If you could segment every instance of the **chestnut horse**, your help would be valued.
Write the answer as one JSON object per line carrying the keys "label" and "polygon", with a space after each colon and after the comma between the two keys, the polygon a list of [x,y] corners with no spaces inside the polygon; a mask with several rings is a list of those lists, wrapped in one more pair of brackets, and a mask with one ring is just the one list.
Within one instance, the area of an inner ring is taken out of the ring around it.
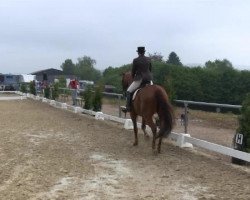
{"label": "chestnut horse", "polygon": [[[155,150],[156,139],[159,139],[158,143],[157,152],[160,153],[161,147],[162,138],[167,136],[170,134],[175,122],[174,113],[166,92],[161,86],[157,85],[146,85],[140,89],[137,93],[134,100],[132,102],[130,115],[133,123],[134,129],[134,134],[135,140],[133,145],[136,146],[138,145],[138,138],[137,117],[140,116],[142,117],[142,125],[141,127],[146,137],[148,135],[146,131],[146,124],[151,128],[153,134],[152,149]],[[123,88],[126,92],[127,87],[132,83],[132,77],[130,71],[122,74],[122,82]],[[159,131],[157,135],[157,128],[156,124],[153,119],[153,114],[158,114],[159,120]]]}

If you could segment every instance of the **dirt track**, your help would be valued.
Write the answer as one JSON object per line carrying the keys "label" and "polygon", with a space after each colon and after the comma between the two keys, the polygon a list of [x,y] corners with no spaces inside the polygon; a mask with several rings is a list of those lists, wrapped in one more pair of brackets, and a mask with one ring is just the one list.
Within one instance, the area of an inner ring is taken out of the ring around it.
{"label": "dirt track", "polygon": [[151,149],[151,140],[145,140],[140,134],[138,147],[132,147],[133,132],[124,130],[122,125],[104,121],[97,121],[89,116],[82,116],[54,108],[46,104],[30,100],[21,101],[0,101],[1,118],[0,131],[0,199],[84,199],[103,200],[118,199],[181,199],[185,200],[200,199],[250,199],[250,173],[247,168],[237,167],[223,161],[199,153],[195,150],[187,150],[176,147],[168,141],[162,146],[162,154],[155,156]]}

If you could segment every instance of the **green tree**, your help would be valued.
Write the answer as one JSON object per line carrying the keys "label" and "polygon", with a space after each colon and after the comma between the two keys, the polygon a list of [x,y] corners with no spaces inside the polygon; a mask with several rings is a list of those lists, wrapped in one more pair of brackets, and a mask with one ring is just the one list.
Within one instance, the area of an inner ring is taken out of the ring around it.
{"label": "green tree", "polygon": [[166,91],[171,102],[173,103],[173,102],[176,98],[176,94],[174,89],[172,77],[169,75],[168,74],[165,78],[165,80],[163,84],[163,86]]}
{"label": "green tree", "polygon": [[152,54],[151,55],[149,52],[148,57],[153,61],[163,62],[163,55],[162,57],[161,53],[156,52]]}
{"label": "green tree", "polygon": [[62,65],[60,66],[65,74],[75,75],[76,67],[74,63],[73,63],[71,59],[66,59]]}
{"label": "green tree", "polygon": [[96,63],[96,61],[90,57],[86,56],[79,58],[78,59],[78,63],[76,65],[76,73],[80,78],[80,79],[84,80],[88,80],[96,82],[97,81],[101,78],[101,74],[100,70],[95,69],[94,66]]}
{"label": "green tree", "polygon": [[176,97],[178,99],[190,100],[194,101],[198,101],[200,96],[202,96],[202,89],[200,84],[199,77],[195,76],[195,75],[192,69],[188,67],[180,67],[175,70],[172,69],[173,82],[173,86],[175,91]]}
{"label": "green tree", "polygon": [[182,66],[182,64],[180,60],[180,59],[175,52],[171,52],[169,55],[168,60],[165,62],[169,64],[178,65]]}
{"label": "green tree", "polygon": [[237,98],[236,100],[237,104],[241,104],[241,102],[243,102],[246,92],[250,92],[250,71],[244,70],[243,70],[239,72],[238,71],[238,75],[236,80],[234,81],[237,83],[235,87],[235,89],[237,92]]}
{"label": "green tree", "polygon": [[131,69],[131,64],[127,64],[120,67],[115,67],[117,68],[111,67],[111,66],[105,69],[103,73],[102,80],[103,81],[101,81],[103,85],[113,85],[116,89],[116,91],[114,92],[121,93],[122,93],[122,86],[121,82],[122,78],[122,73],[125,72],[132,70]]}
{"label": "green tree", "polygon": [[206,87],[212,88],[213,92],[213,96],[214,102],[221,103],[238,104],[236,103],[241,104],[235,99],[239,99],[238,95],[238,91],[236,90],[238,83],[239,85],[238,78],[237,78],[239,75],[238,71],[234,70],[232,63],[225,59],[221,60],[216,59],[218,60],[213,61],[209,61],[205,63],[205,67],[204,69],[206,74],[206,80],[209,80],[208,73],[210,77],[213,76],[214,78],[213,82],[209,81],[211,85],[207,85],[208,81],[206,81]]}
{"label": "green tree", "polygon": [[59,83],[58,82],[59,88],[63,88],[67,87],[66,83],[66,79],[65,76],[60,76],[58,77]]}
{"label": "green tree", "polygon": [[221,60],[217,59],[216,60],[212,62],[213,61],[208,61],[205,63],[205,67],[208,71],[209,70],[219,73],[224,73],[224,72],[229,70],[233,70],[233,67],[231,62],[226,59]]}
{"label": "green tree", "polygon": [[200,79],[199,80],[201,86],[202,94],[203,94],[202,97],[197,97],[196,101],[213,102],[217,102],[218,100],[218,78],[217,74],[211,71],[207,71],[203,69],[205,68],[200,68],[200,73],[196,76]]}

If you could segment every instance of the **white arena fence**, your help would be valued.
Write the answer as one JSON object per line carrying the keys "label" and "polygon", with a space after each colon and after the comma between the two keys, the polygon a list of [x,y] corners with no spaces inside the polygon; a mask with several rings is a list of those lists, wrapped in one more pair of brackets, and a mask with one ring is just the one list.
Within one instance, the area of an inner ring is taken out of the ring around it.
{"label": "white arena fence", "polygon": [[[209,150],[229,156],[237,158],[245,161],[250,162],[250,153],[248,153],[236,150],[235,149],[216,144],[195,138],[191,137],[190,136],[189,134],[179,133],[172,132],[170,135],[170,138],[175,141],[176,141],[176,145],[180,147],[193,147],[193,145]],[[101,112],[96,112],[91,110],[87,110],[80,107],[68,105],[69,104],[59,102],[54,100],[47,99],[43,97],[36,96],[31,94],[22,93],[18,91],[14,92],[19,95],[19,99],[23,99],[30,98],[35,100],[39,100],[52,106],[70,111],[76,113],[82,113],[90,115],[95,117],[96,120],[108,120],[116,122],[121,123],[123,124],[125,129],[133,129],[132,119],[127,119],[114,116],[105,114]],[[142,127],[140,123],[137,123],[138,127]],[[14,99],[10,96],[8,100],[12,100]],[[150,130],[148,126],[147,125],[147,130]],[[7,100],[7,97],[2,100]]]}
{"label": "white arena fence", "polygon": [[[17,96],[0,96],[0,100],[21,100],[26,99],[28,98],[24,95],[19,96],[21,95],[19,95],[15,95]],[[0,91],[0,94],[3,94],[1,95],[6,94],[12,94],[15,92],[11,91]]]}

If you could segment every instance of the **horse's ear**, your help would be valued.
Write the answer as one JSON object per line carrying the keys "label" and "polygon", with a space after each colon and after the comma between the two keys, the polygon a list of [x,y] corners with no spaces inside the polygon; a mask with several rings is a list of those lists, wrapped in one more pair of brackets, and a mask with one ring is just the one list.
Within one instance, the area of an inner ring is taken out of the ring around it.
{"label": "horse's ear", "polygon": [[123,72],[119,75],[122,76],[126,75],[125,74],[125,72]]}

